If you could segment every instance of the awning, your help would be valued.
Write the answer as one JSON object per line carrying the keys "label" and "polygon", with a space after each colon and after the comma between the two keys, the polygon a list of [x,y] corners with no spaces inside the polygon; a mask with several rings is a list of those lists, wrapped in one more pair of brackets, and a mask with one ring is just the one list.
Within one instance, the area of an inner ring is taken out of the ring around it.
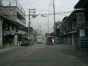
{"label": "awning", "polygon": [[16,33],[13,34],[17,35],[22,35],[22,33],[21,33],[16,32]]}

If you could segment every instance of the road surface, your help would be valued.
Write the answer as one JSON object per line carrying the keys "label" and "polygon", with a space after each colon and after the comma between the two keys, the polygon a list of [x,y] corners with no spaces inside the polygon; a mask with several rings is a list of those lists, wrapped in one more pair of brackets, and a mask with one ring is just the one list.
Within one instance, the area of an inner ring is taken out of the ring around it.
{"label": "road surface", "polygon": [[35,43],[34,45],[26,46],[21,46],[15,47],[10,49],[5,51],[1,50],[0,51],[3,51],[1,52],[0,53],[0,66],[88,66],[88,65],[87,58],[88,60],[87,54],[86,52],[82,53],[84,52],[79,52],[73,49],[75,48],[70,45],[64,44],[48,45],[47,46],[44,40],[43,44],[37,44]]}

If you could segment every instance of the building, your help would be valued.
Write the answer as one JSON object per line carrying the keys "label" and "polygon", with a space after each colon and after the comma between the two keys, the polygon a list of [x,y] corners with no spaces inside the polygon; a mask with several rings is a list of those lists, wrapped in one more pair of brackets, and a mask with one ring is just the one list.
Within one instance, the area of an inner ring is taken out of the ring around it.
{"label": "building", "polygon": [[25,28],[26,26],[25,12],[24,10],[18,2],[17,0],[16,1],[14,0],[15,1],[9,0],[0,0],[0,14],[1,12],[0,19],[0,25],[1,23],[0,29],[1,27],[0,32],[0,39],[1,37],[0,42],[1,40],[0,46],[2,46],[2,40],[5,38],[9,39],[8,38],[14,39],[13,40],[13,44],[16,45],[18,44],[18,38],[19,34],[18,36],[17,33],[21,33],[21,35],[25,34],[25,31],[20,29],[21,28]]}
{"label": "building", "polygon": [[62,28],[64,39],[65,42],[66,40],[66,43],[72,45],[76,47],[74,48],[88,48],[88,18],[87,20],[88,16],[88,6],[87,8],[88,3],[87,5],[88,1],[86,0],[79,0],[79,1],[74,7],[74,11],[65,19],[63,25],[62,23]]}

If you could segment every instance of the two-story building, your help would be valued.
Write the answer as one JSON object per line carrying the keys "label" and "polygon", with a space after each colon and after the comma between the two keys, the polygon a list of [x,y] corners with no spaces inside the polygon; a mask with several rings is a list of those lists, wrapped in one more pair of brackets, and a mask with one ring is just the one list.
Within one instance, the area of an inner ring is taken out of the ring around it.
{"label": "two-story building", "polygon": [[88,3],[87,5],[88,1],[86,0],[79,0],[79,2],[75,5],[74,9],[75,8],[73,12],[65,19],[63,25],[62,23],[62,27],[63,35],[65,39],[67,44],[73,45],[77,48],[88,48],[88,27],[87,29],[88,25],[88,18],[87,20],[88,12],[88,6],[87,8]]}
{"label": "two-story building", "polygon": [[[1,36],[1,41],[6,38],[8,39],[9,38],[13,39],[13,44],[16,45],[18,44],[18,39],[17,35],[14,34],[18,32],[19,32],[23,34],[26,32],[22,30],[19,29],[21,28],[25,28],[26,26],[25,12],[24,10],[18,2],[17,0],[16,1],[14,0],[15,1],[9,0],[10,1],[6,0],[0,0],[1,5],[0,8],[0,14],[1,12],[0,19],[0,23],[2,26],[0,31],[1,35],[0,38]],[[2,41],[0,44],[2,47]]]}

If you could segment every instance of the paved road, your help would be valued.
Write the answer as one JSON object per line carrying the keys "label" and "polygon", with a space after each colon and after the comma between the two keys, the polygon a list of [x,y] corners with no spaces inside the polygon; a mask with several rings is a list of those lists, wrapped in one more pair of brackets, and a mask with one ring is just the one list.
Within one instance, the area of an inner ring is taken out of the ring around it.
{"label": "paved road", "polygon": [[11,48],[7,48],[10,50],[0,50],[3,52],[0,52],[0,66],[88,66],[88,61],[87,63],[88,56],[87,58],[88,54],[87,56],[88,53],[84,52],[79,52],[73,49],[75,48],[69,45],[62,44],[50,45],[46,45],[44,41],[43,44],[37,44],[35,43],[34,45],[26,46],[22,46],[14,47],[10,49]]}

